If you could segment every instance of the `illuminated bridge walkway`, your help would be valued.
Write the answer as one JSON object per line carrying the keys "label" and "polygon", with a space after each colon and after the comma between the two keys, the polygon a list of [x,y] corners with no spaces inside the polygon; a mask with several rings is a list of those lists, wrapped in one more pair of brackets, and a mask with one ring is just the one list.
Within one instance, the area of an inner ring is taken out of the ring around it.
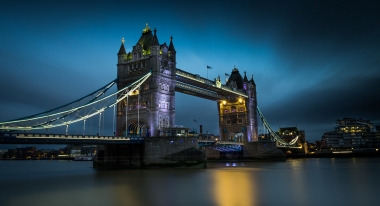
{"label": "illuminated bridge walkway", "polygon": [[126,137],[104,136],[78,135],[51,134],[39,134],[17,133],[0,133],[0,144],[89,144],[93,145],[122,144],[138,144],[144,142],[144,138],[140,137]]}
{"label": "illuminated bridge walkway", "polygon": [[198,140],[198,143],[200,147],[210,147],[220,152],[241,152],[242,150],[242,146],[245,144],[241,142],[221,141],[205,140]]}

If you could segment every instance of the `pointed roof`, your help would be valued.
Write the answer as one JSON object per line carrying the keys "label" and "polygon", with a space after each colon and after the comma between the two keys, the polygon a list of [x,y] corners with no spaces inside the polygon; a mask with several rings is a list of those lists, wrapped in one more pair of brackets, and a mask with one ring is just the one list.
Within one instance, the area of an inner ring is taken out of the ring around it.
{"label": "pointed roof", "polygon": [[239,72],[237,68],[234,68],[231,73],[230,77],[228,78],[227,85],[229,85],[232,81],[236,82],[237,88],[238,89],[243,89],[243,79]]}
{"label": "pointed roof", "polygon": [[173,37],[171,36],[170,38],[169,51],[174,51],[175,53],[175,49],[172,41]]}
{"label": "pointed roof", "polygon": [[121,42],[122,42],[121,46],[119,50],[118,55],[126,54],[126,51],[124,45],[124,38],[122,38]]}
{"label": "pointed roof", "polygon": [[244,77],[243,82],[248,82],[247,76],[246,75],[246,71],[244,71]]}
{"label": "pointed roof", "polygon": [[253,79],[253,75],[251,75],[251,78],[249,82],[253,85],[256,86],[256,85]]}
{"label": "pointed roof", "polygon": [[141,45],[143,49],[147,51],[148,55],[150,52],[150,47],[153,40],[153,37],[152,32],[148,26],[148,24],[146,24],[146,26],[143,30],[143,32],[140,38],[137,43]]}
{"label": "pointed roof", "polygon": [[156,33],[157,31],[155,27],[154,32],[154,36],[153,37],[152,44],[150,45],[154,46],[158,46],[159,44],[158,37],[157,39]]}

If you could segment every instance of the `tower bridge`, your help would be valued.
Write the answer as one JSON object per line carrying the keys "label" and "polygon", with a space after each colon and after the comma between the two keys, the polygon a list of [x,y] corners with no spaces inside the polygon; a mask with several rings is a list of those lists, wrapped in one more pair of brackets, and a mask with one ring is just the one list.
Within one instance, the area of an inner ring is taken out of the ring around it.
{"label": "tower bridge", "polygon": [[[171,36],[169,45],[159,43],[156,29],[152,30],[146,25],[139,40],[128,53],[125,47],[123,38],[117,56],[117,78],[105,86],[86,96],[70,103],[54,109],[34,115],[10,121],[0,122],[1,143],[20,141],[28,139],[38,143],[49,142],[79,142],[83,143],[90,142],[98,144],[139,144],[143,141],[145,145],[145,155],[150,157],[144,161],[155,165],[159,161],[154,157],[165,155],[166,160],[174,154],[178,155],[191,154],[197,156],[202,160],[202,154],[198,153],[193,138],[180,137],[179,141],[164,137],[162,132],[175,125],[175,91],[215,101],[218,112],[220,142],[206,144],[219,152],[238,151],[242,152],[244,147],[250,148],[249,144],[258,142],[258,116],[270,134],[273,142],[277,142],[283,145],[290,145],[284,141],[272,130],[257,106],[256,86],[252,75],[249,81],[245,72],[243,77],[237,68],[234,67],[226,84],[221,83],[220,77],[210,80],[199,75],[182,70],[176,67],[176,50]],[[6,139],[7,133],[14,131],[47,130],[56,127],[66,127],[66,134],[62,137],[38,134],[26,135],[9,135]],[[113,110],[113,134],[109,136],[102,134],[101,126],[104,121],[104,112],[108,109]],[[87,135],[86,122],[90,119],[97,119],[99,128],[97,135]],[[69,126],[73,124],[83,124],[82,134],[69,135]],[[120,151],[119,147],[105,147],[110,160],[119,156],[110,150]],[[106,94],[113,85],[117,85],[117,92]],[[162,147],[173,148],[168,151],[163,155]],[[141,154],[141,145],[132,150],[140,150],[135,154]],[[200,141],[198,145],[205,146],[204,142]],[[277,143],[273,143],[274,149]]]}
{"label": "tower bridge", "polygon": [[[152,30],[147,26],[143,30],[140,38],[130,52],[126,52],[123,39],[118,53],[117,76],[118,80],[117,84],[119,89],[124,87],[137,79],[143,74],[151,70],[152,74],[140,90],[139,94],[125,99],[118,104],[116,131],[117,136],[124,133],[131,134],[148,134],[154,136],[159,136],[161,128],[169,127],[171,125],[175,125],[175,91],[215,101],[218,109],[221,140],[228,140],[232,133],[236,134],[240,133],[244,142],[248,142],[257,141],[257,116],[256,109],[257,105],[256,94],[256,86],[252,77],[249,81],[245,73],[242,77],[238,69],[234,68],[226,85],[223,85],[219,77],[214,80],[205,79],[199,75],[184,71],[176,67],[176,52],[172,36],[169,45],[159,43],[156,29]],[[140,125],[139,129],[134,129],[129,126],[133,123]],[[135,105],[138,105],[144,109],[136,109]]]}

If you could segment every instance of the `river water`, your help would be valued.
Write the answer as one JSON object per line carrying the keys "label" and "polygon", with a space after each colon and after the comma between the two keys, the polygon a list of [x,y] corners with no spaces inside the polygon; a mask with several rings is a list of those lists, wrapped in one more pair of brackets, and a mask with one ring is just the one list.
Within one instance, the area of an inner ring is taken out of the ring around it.
{"label": "river water", "polygon": [[285,162],[248,162],[208,163],[208,169],[190,170],[134,170],[112,171],[97,171],[92,168],[92,162],[32,160],[28,161],[0,161],[0,206],[17,205],[61,206],[76,205],[153,205],[178,206],[187,205],[191,206],[206,205],[236,206],[245,205],[380,205],[380,158],[311,158],[309,159],[289,159]]}

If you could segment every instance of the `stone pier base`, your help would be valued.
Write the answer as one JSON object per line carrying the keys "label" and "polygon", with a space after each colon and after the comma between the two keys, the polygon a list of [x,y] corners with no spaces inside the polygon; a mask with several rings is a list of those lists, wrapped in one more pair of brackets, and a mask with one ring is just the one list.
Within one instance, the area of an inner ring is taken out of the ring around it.
{"label": "stone pier base", "polygon": [[277,150],[276,142],[250,142],[244,144],[243,151],[244,159],[249,160],[259,160],[272,161],[270,160],[277,161],[285,161],[286,157],[285,153],[278,149]]}
{"label": "stone pier base", "polygon": [[99,169],[138,169],[161,168],[207,168],[207,160],[205,155],[199,148],[197,139],[192,137],[152,137],[150,138],[146,138],[144,143],[140,144],[122,145],[114,145],[100,146],[96,157],[93,162],[93,167]]}

